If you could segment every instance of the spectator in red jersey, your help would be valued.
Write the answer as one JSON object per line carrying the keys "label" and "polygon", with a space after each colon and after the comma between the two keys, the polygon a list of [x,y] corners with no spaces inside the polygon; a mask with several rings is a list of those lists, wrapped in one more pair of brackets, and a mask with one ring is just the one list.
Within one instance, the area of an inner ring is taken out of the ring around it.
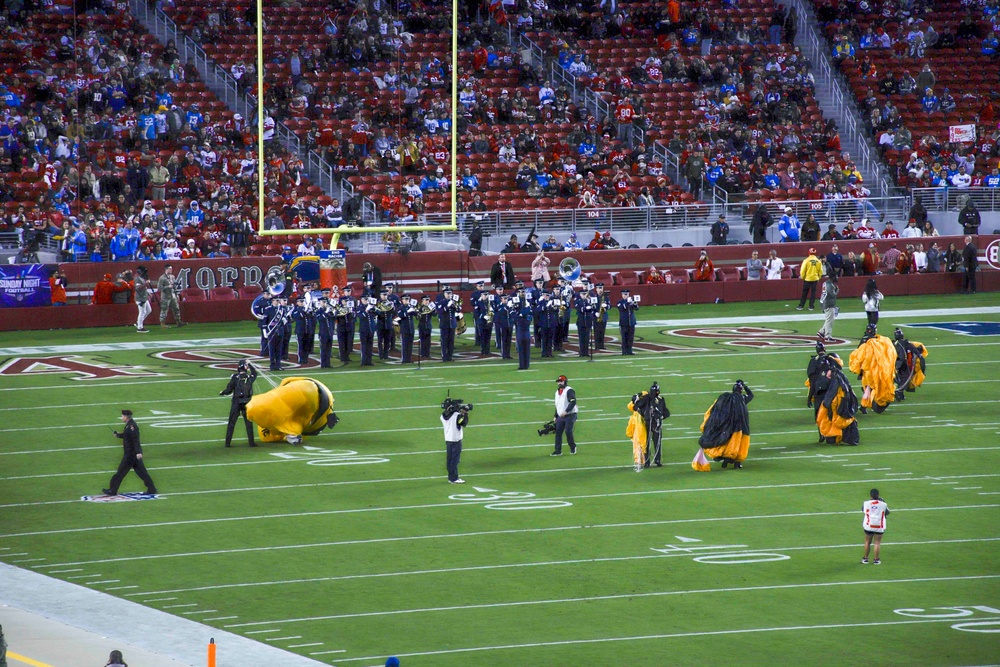
{"label": "spectator in red jersey", "polygon": [[[891,221],[887,221],[883,230],[882,235],[881,233],[882,238],[890,239],[899,238],[900,235],[898,231],[894,229],[894,225]],[[911,218],[911,222],[914,222]]]}
{"label": "spectator in red jersey", "polygon": [[868,247],[863,254],[861,260],[863,275],[876,275],[879,271],[880,261],[881,259],[874,243],[870,243]]}
{"label": "spectator in red jersey", "polygon": [[699,257],[695,263],[693,276],[693,280],[697,282],[704,282],[714,280],[714,265],[708,256],[707,251],[702,250]]}
{"label": "spectator in red jersey", "polygon": [[646,284],[664,284],[667,282],[663,273],[657,270],[655,266],[650,266],[650,267],[646,275]]}

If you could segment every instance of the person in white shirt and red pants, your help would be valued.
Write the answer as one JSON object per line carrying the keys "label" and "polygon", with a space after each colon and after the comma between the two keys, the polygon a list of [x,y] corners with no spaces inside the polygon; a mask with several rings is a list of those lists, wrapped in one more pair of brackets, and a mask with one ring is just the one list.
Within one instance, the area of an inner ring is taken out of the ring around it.
{"label": "person in white shirt and red pants", "polygon": [[873,558],[873,564],[880,564],[879,552],[881,540],[886,528],[886,518],[890,511],[884,500],[880,498],[878,489],[870,489],[870,500],[865,501],[863,505],[864,516],[863,525],[865,536],[865,543],[862,561],[863,565],[869,563],[869,551],[874,541]]}

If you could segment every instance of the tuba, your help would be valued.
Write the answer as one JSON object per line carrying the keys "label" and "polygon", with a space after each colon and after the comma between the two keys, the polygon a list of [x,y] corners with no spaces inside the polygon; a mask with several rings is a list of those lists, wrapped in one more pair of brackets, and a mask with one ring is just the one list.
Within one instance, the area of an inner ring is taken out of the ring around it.
{"label": "tuba", "polygon": [[275,266],[269,269],[265,277],[265,290],[272,296],[279,296],[285,291],[285,278],[284,273],[281,267]]}
{"label": "tuba", "polygon": [[558,271],[561,278],[571,282],[578,280],[582,274],[582,267],[578,260],[572,257],[565,257],[560,263]]}
{"label": "tuba", "polygon": [[267,307],[270,295],[260,294],[252,301],[250,308],[253,316],[258,320],[262,320],[265,318],[264,309]]}

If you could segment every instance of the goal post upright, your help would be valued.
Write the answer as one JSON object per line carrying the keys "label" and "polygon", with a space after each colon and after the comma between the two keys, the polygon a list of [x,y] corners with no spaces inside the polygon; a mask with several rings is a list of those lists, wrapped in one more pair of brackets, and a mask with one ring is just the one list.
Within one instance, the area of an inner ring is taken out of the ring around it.
{"label": "goal post upright", "polygon": [[264,97],[264,74],[265,66],[263,54],[263,0],[257,0],[257,133],[258,165],[258,236],[295,235],[316,235],[331,234],[330,250],[336,250],[341,234],[357,234],[403,232],[457,231],[457,155],[458,141],[457,132],[458,32],[458,0],[452,0],[451,43],[452,66],[451,79],[451,172],[450,195],[450,224],[429,224],[385,226],[349,226],[300,229],[265,230],[265,164],[264,118],[265,114]]}

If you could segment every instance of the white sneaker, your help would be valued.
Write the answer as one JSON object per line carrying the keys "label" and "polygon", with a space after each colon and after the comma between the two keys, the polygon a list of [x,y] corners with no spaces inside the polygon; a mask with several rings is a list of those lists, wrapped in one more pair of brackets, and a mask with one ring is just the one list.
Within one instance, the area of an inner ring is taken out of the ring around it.
{"label": "white sneaker", "polygon": [[867,557],[863,557],[861,561],[862,564],[867,564],[869,563],[869,559]]}
{"label": "white sneaker", "polygon": [[875,559],[873,562],[874,565],[880,565],[881,563],[880,559]]}
{"label": "white sneaker", "polygon": [[459,478],[453,481],[449,479],[449,483],[456,484],[464,484],[465,482],[463,479]]}

